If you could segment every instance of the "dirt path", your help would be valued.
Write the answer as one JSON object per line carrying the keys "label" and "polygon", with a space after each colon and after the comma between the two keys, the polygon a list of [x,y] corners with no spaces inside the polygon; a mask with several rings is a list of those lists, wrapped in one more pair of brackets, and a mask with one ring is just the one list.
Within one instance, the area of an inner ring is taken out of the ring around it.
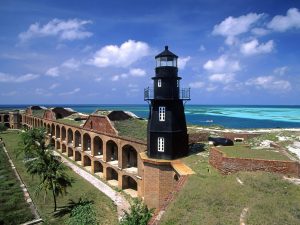
{"label": "dirt path", "polygon": [[54,154],[61,156],[62,160],[63,163],[69,167],[76,173],[86,180],[90,183],[107,196],[116,204],[118,213],[119,221],[123,214],[123,210],[128,211],[130,207],[129,202],[119,193],[100,180],[95,177],[91,174],[68,160],[62,155],[54,150]]}

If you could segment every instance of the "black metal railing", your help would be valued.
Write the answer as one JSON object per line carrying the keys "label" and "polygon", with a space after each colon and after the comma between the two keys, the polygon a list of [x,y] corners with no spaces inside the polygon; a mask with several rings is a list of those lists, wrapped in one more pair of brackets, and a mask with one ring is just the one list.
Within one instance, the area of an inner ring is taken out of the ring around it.
{"label": "black metal railing", "polygon": [[[180,98],[179,99],[187,101],[190,100],[190,88],[183,88],[179,90],[179,96],[176,98]],[[155,99],[154,98],[154,92],[153,88],[148,87],[144,89],[144,100],[146,101]],[[174,99],[174,97],[172,94],[171,97],[172,95]]]}

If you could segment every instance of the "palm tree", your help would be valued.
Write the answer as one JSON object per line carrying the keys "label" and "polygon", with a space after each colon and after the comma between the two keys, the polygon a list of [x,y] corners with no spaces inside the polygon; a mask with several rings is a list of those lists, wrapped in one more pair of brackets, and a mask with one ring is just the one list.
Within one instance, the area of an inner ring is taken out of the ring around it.
{"label": "palm tree", "polygon": [[66,189],[72,185],[72,180],[65,172],[66,167],[62,163],[59,158],[55,156],[49,151],[44,151],[46,152],[33,160],[27,161],[26,164],[27,170],[30,174],[34,175],[38,175],[40,178],[40,182],[36,191],[37,195],[42,191],[44,191],[46,195],[50,190],[52,192],[54,204],[54,212],[57,208],[57,197],[66,193]]}
{"label": "palm tree", "polygon": [[21,134],[22,140],[24,147],[22,150],[23,150],[25,158],[33,158],[37,156],[40,153],[41,147],[42,144],[42,147],[46,147],[45,138],[45,129],[43,128],[33,128],[35,129],[28,130],[25,132]]}
{"label": "palm tree", "polygon": [[[66,191],[67,187],[70,187],[72,183],[72,179],[65,173],[66,167],[62,163],[59,157],[54,155],[52,149],[51,151],[45,143],[45,134],[43,129],[33,129],[23,136],[23,142],[27,144],[25,144],[24,152],[31,156],[35,155],[35,158],[31,158],[30,160],[26,161],[25,165],[29,174],[34,175],[38,175],[40,178],[40,182],[36,191],[37,195],[43,190],[47,194],[48,190],[52,192],[54,203],[54,212],[57,208],[57,203],[56,199],[59,195],[63,195]],[[28,136],[28,140],[24,139]]]}

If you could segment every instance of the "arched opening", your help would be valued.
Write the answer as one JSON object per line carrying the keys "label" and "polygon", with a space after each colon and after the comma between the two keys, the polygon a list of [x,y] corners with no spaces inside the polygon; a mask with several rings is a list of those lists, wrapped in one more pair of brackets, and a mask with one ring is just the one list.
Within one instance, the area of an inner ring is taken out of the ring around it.
{"label": "arched opening", "polygon": [[81,149],[81,135],[79,131],[77,129],[75,132],[75,147],[79,149],[80,151]]}
{"label": "arched opening", "polygon": [[72,146],[73,144],[73,132],[71,128],[69,128],[68,131],[68,146]]}
{"label": "arched opening", "polygon": [[98,136],[96,136],[93,141],[94,148],[94,152],[93,153],[94,157],[100,158],[103,159],[103,143],[102,139]]}
{"label": "arched opening", "polygon": [[130,145],[125,145],[122,149],[122,167],[124,170],[125,168],[127,172],[137,173],[137,151]]}
{"label": "arched opening", "polygon": [[62,132],[61,135],[62,141],[65,141],[66,139],[66,129],[63,125],[61,131]]}
{"label": "arched opening", "polygon": [[9,115],[4,115],[4,123],[8,123],[9,121]]}
{"label": "arched opening", "polygon": [[103,178],[103,165],[98,161],[94,161],[94,171],[95,175],[100,176],[98,177]]}
{"label": "arched opening", "polygon": [[50,141],[50,147],[54,149],[55,147],[55,142],[54,138],[51,138]]}
{"label": "arched opening", "polygon": [[70,147],[68,147],[68,157],[73,157],[74,153],[73,155],[73,149]]}
{"label": "arched opening", "polygon": [[91,171],[91,159],[86,155],[84,155],[83,158],[83,166],[84,166],[86,170]]}
{"label": "arched opening", "polygon": [[125,175],[122,178],[122,188],[124,192],[132,196],[133,197],[138,197],[137,194],[137,183],[132,177]]}
{"label": "arched opening", "polygon": [[60,151],[61,150],[61,146],[60,141],[56,141],[56,150]]}
{"label": "arched opening", "polygon": [[44,124],[44,128],[47,129],[47,126],[45,122]]}
{"label": "arched opening", "polygon": [[66,153],[66,145],[64,144],[62,144],[62,153]]}
{"label": "arched opening", "polygon": [[56,125],[56,138],[60,138],[60,126],[58,125]]}
{"label": "arched opening", "polygon": [[75,151],[75,158],[74,158],[76,162],[76,163],[81,164],[81,153],[79,151]]}
{"label": "arched opening", "polygon": [[119,186],[118,185],[118,172],[114,169],[110,167],[108,167],[107,170],[106,176],[106,180],[107,180],[109,184],[115,187]]}
{"label": "arched opening", "polygon": [[86,151],[87,153],[91,153],[91,138],[89,134],[87,133],[86,132],[83,136],[83,151]]}
{"label": "arched opening", "polygon": [[107,142],[106,147],[107,160],[105,161],[110,162],[111,165],[118,166],[118,149],[117,144],[113,141],[111,140]]}
{"label": "arched opening", "polygon": [[55,125],[53,123],[51,126],[51,137],[55,137]]}
{"label": "arched opening", "polygon": [[51,127],[49,123],[47,126],[47,131],[48,135],[51,135]]}

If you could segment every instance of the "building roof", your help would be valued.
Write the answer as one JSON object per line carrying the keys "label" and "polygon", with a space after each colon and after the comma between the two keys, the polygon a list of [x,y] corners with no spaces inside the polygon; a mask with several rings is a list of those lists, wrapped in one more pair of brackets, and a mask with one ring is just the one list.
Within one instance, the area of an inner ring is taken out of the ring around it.
{"label": "building roof", "polygon": [[178,58],[178,56],[173,53],[172,52],[168,50],[168,46],[165,46],[165,50],[156,56],[155,55],[155,59],[161,57],[176,58]]}

